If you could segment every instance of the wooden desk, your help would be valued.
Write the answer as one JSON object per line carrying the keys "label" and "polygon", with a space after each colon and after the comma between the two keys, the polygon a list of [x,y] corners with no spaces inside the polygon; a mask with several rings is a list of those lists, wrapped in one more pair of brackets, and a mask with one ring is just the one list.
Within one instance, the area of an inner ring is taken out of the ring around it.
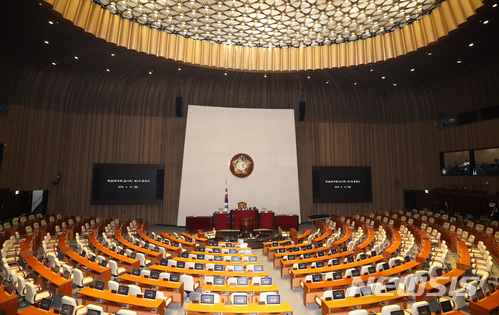
{"label": "wooden desk", "polygon": [[290,270],[290,278],[291,276],[290,282],[291,290],[293,290],[300,287],[300,282],[305,279],[306,275],[338,271],[372,264],[383,260],[383,256],[376,256],[367,259],[353,262],[354,263],[341,264],[337,266],[326,266],[322,268],[309,269],[295,270]]}
{"label": "wooden desk", "polygon": [[136,312],[141,315],[146,315],[151,313],[155,313],[163,315],[166,303],[164,299],[151,300],[137,297],[132,295],[127,296],[114,293],[108,290],[102,291],[87,287],[77,292],[82,301],[82,304],[96,304],[102,306],[105,312],[109,313],[118,311],[123,308],[127,308]]}
{"label": "wooden desk", "polygon": [[[457,256],[456,265],[457,268],[462,270],[465,271],[469,270],[471,265],[471,259],[468,247],[467,247],[466,243],[458,238],[457,235],[454,235],[457,241],[457,245],[458,251],[457,249],[456,253],[459,252],[459,255]],[[486,248],[489,249],[489,247]]]}
{"label": "wooden desk", "polygon": [[[199,260],[191,258],[189,258],[175,257],[173,260],[177,261],[198,263],[203,264],[212,263],[217,264],[221,264],[225,266],[230,265],[230,266],[237,265],[245,265],[243,266],[252,265],[258,265],[262,264],[258,261],[254,262],[243,262],[242,259],[238,262],[225,261],[203,260]],[[214,255],[219,255],[224,256],[221,254],[216,254]],[[238,255],[234,255],[232,256],[236,256]]]}
{"label": "wooden desk", "polygon": [[499,292],[497,291],[492,294],[479,301],[475,302],[471,301],[469,305],[470,307],[470,314],[477,315],[492,315],[499,314]]}
{"label": "wooden desk", "polygon": [[367,227],[367,238],[361,243],[355,247],[354,254],[356,255],[363,251],[366,248],[374,241],[375,236],[375,232],[373,228],[371,227]]}
{"label": "wooden desk", "polygon": [[21,247],[21,257],[30,256],[28,255],[33,255],[34,251],[40,244],[40,232],[36,233],[34,232],[26,238],[23,243]]}
{"label": "wooden desk", "polygon": [[407,309],[407,301],[406,297],[410,297],[411,293],[401,290],[387,293],[380,293],[376,295],[361,297],[347,297],[342,300],[326,300],[321,298],[322,315],[331,314],[348,314],[348,312],[352,310],[352,307],[357,306],[370,312],[373,311],[380,314],[382,306],[380,302],[386,302],[391,305],[396,304],[400,305],[403,309]]}
{"label": "wooden desk", "polygon": [[181,232],[180,234],[185,237],[193,239],[198,245],[203,246],[207,246],[208,244],[208,239],[203,237],[200,237],[189,234],[185,232]]}
{"label": "wooden desk", "polygon": [[6,315],[15,315],[17,311],[18,305],[18,297],[14,292],[11,296],[6,292],[5,292],[4,288],[0,283],[0,310],[4,311]]}
{"label": "wooden desk", "polygon": [[449,286],[454,283],[453,287],[455,287],[455,284],[459,282],[460,278],[464,275],[465,271],[455,268],[449,272],[445,273],[440,277],[436,278],[432,278],[427,282],[423,284],[416,283],[416,292],[419,294],[416,294],[416,301],[432,301],[447,293]]}
{"label": "wooden desk", "polygon": [[194,242],[188,242],[179,238],[177,238],[165,232],[162,232],[161,235],[162,236],[165,238],[169,239],[170,241],[177,242],[182,245],[182,247],[188,251],[189,252],[194,250],[196,246],[196,243]]}
{"label": "wooden desk", "polygon": [[87,257],[83,258],[82,256],[75,252],[71,250],[72,251],[66,251],[64,259],[68,264],[79,269],[87,276],[92,276],[96,280],[101,280],[106,282],[111,280],[112,276],[111,272],[111,268],[107,267],[103,267],[96,262],[91,262]]}
{"label": "wooden desk", "polygon": [[312,244],[316,247],[317,247],[319,243],[324,241],[325,240],[331,235],[332,231],[332,230],[328,228],[324,234],[319,237],[312,239]]}
{"label": "wooden desk", "polygon": [[[347,227],[346,231],[343,237],[340,239],[332,243],[331,249],[332,248],[337,248],[341,246],[341,245],[349,240],[352,234],[352,229],[349,227]],[[346,226],[345,224],[344,227]]]}
{"label": "wooden desk", "polygon": [[54,309],[50,309],[49,311],[42,310],[35,306],[31,306],[23,310],[17,312],[17,315],[52,315],[59,314],[61,313],[56,313]]}
{"label": "wooden desk", "polygon": [[[269,248],[273,248],[272,245],[275,241],[271,241],[273,242],[263,242],[262,254],[265,256],[268,254],[269,250]],[[277,241],[278,245],[278,246],[274,247],[277,248],[281,246],[284,246],[285,242],[289,241],[291,240],[285,240],[281,241]]]}
{"label": "wooden desk", "polygon": [[123,282],[138,285],[141,287],[151,288],[165,293],[165,297],[168,296],[172,296],[172,303],[178,303],[182,308],[184,301],[184,286],[182,282],[173,282],[161,280],[157,280],[140,276],[134,276],[130,274],[123,274],[118,278]]}
{"label": "wooden desk", "polygon": [[225,303],[216,303],[213,305],[207,305],[196,303],[190,302],[187,306],[185,310],[185,315],[213,314],[235,315],[240,314],[255,314],[268,315],[273,314],[292,315],[293,311],[289,303],[286,302],[279,305],[260,305],[256,303],[251,303],[246,306],[230,305],[225,305]]}
{"label": "wooden desk", "polygon": [[387,235],[391,237],[392,241],[392,243],[387,249],[383,251],[383,255],[386,261],[388,261],[391,257],[394,252],[397,251],[401,244],[401,237],[399,231],[390,226],[384,231],[387,231]]}
{"label": "wooden desk", "polygon": [[190,275],[194,277],[195,281],[199,281],[201,288],[204,284],[204,276],[216,276],[235,277],[242,276],[250,278],[255,277],[264,277],[268,276],[268,272],[264,270],[263,272],[250,272],[246,271],[242,272],[220,271],[222,272],[206,270],[182,269],[169,266],[168,267],[159,265],[153,265],[148,268],[151,270],[161,271],[159,272],[165,271],[169,273],[185,274]]}
{"label": "wooden desk", "polygon": [[340,259],[345,257],[346,256],[351,255],[355,252],[350,251],[346,251],[346,252],[337,253],[332,255],[326,255],[322,257],[318,257],[318,256],[308,259],[286,260],[280,260],[281,276],[281,278],[284,278],[290,276],[290,271],[295,263],[307,263],[307,268],[309,268],[312,262],[324,261],[326,265],[327,263],[330,259],[340,258]]}
{"label": "wooden desk", "polygon": [[259,299],[260,293],[265,292],[280,292],[275,284],[269,286],[253,285],[244,286],[230,285],[226,284],[222,286],[218,285],[206,284],[202,287],[202,293],[208,292],[215,293],[219,294],[222,302],[230,301],[230,297],[232,293],[248,293],[248,303],[258,303]]}
{"label": "wooden desk", "polygon": [[297,244],[300,239],[308,238],[312,231],[310,228],[303,233],[299,235],[291,235],[291,237],[294,243]]}
{"label": "wooden desk", "polygon": [[163,254],[162,253],[153,251],[133,244],[124,238],[121,234],[120,228],[118,226],[115,230],[115,231],[114,235],[117,241],[123,245],[123,246],[132,250],[132,252],[136,252],[143,253],[146,258],[150,259],[152,263],[159,263],[162,258],[163,258]]}
{"label": "wooden desk", "polygon": [[72,279],[65,279],[59,274],[54,273],[51,269],[47,268],[44,264],[39,262],[34,256],[27,256],[23,258],[25,259],[27,269],[37,275],[37,283],[40,284],[46,285],[50,290],[55,291],[57,295],[62,296],[66,295],[68,296],[72,296],[72,289],[73,283]]}
{"label": "wooden desk", "polygon": [[173,257],[180,256],[181,252],[181,248],[180,247],[176,247],[162,243],[146,235],[143,231],[141,226],[139,225],[137,229],[138,234],[143,240],[155,245],[159,247],[161,247],[165,248],[166,253],[168,253]]}
{"label": "wooden desk", "polygon": [[410,261],[409,263],[405,263],[398,267],[392,268],[386,271],[381,271],[371,275],[361,275],[360,277],[350,278],[345,278],[338,280],[327,280],[320,282],[306,282],[302,281],[303,295],[303,302],[305,306],[307,306],[312,303],[314,303],[314,299],[318,292],[322,292],[334,288],[340,289],[341,288],[346,288],[347,286],[351,286],[354,280],[358,280],[364,283],[366,283],[371,280],[376,280],[382,278],[388,278],[393,277],[400,274],[410,273],[414,268],[418,268],[420,265],[417,261]]}
{"label": "wooden desk", "polygon": [[309,244],[305,243],[301,243],[303,244],[295,244],[287,245],[276,247],[272,247],[268,249],[267,261],[271,261],[274,260],[276,255],[279,254],[278,252],[279,248],[284,248],[286,251],[286,253],[281,253],[281,254],[285,255],[294,253],[291,251],[288,252],[288,250],[292,250],[292,248],[297,247],[299,247],[301,251]]}
{"label": "wooden desk", "polygon": [[101,253],[105,256],[114,260],[120,263],[120,265],[127,269],[130,274],[134,268],[140,268],[140,261],[137,259],[132,259],[128,257],[112,251],[101,244],[97,239],[94,232],[95,228],[89,235],[89,239],[92,245],[93,245],[97,252]]}
{"label": "wooden desk", "polygon": [[297,258],[303,254],[309,253],[310,255],[315,254],[322,251],[328,250],[330,249],[326,247],[323,247],[319,248],[313,248],[309,250],[302,250],[295,252],[292,251],[283,253],[274,253],[274,257],[273,266],[274,269],[280,266],[281,266],[281,262],[285,256],[292,254],[296,255]]}

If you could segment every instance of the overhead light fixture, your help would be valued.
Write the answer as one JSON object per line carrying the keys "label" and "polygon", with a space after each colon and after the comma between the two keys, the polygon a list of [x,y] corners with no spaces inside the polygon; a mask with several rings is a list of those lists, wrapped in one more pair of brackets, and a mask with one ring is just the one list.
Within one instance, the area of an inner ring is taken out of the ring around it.
{"label": "overhead light fixture", "polygon": [[384,79],[387,77],[383,76],[380,78],[384,80]]}
{"label": "overhead light fixture", "polygon": [[105,70],[108,72],[110,72],[110,69],[108,68]]}
{"label": "overhead light fixture", "polygon": [[78,56],[74,56],[74,59],[78,60],[80,58]]}
{"label": "overhead light fixture", "polygon": [[49,41],[45,40],[44,43],[48,45],[49,43]]}
{"label": "overhead light fixture", "polygon": [[415,71],[415,68],[411,68],[410,71],[413,72]]}
{"label": "overhead light fixture", "polygon": [[463,62],[460,60],[458,60],[457,63],[460,64]]}
{"label": "overhead light fixture", "polygon": [[54,24],[53,21],[49,20],[48,23],[52,25]]}
{"label": "overhead light fixture", "polygon": [[490,21],[487,20],[483,21],[483,23],[484,25],[490,23],[488,22]]}
{"label": "overhead light fixture", "polygon": [[470,43],[469,46],[470,47],[474,46],[474,43]]}

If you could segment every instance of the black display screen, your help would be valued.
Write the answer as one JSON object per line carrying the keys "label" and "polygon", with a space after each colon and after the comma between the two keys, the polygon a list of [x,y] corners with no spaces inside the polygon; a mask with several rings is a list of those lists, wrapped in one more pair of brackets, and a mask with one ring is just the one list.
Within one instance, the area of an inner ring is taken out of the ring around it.
{"label": "black display screen", "polygon": [[360,167],[314,166],[312,170],[313,182],[313,203],[367,203],[372,202],[372,194],[371,167]]}
{"label": "black display screen", "polygon": [[94,164],[93,172],[91,204],[97,205],[102,204],[106,205],[113,204],[162,204],[164,193],[164,165],[148,164]]}

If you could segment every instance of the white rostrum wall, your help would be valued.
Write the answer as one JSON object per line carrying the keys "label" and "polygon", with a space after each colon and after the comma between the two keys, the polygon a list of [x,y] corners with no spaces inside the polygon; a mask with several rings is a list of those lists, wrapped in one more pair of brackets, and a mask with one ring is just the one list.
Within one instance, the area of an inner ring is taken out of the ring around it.
{"label": "white rostrum wall", "polygon": [[[228,183],[229,209],[237,208],[237,203],[241,201],[247,202],[248,207],[266,208],[278,214],[299,214],[299,192],[294,111],[290,109],[247,109],[189,105],[188,109],[182,175],[177,225],[184,226],[186,216],[212,215],[217,209],[224,208],[225,179]],[[232,157],[239,153],[248,154],[254,161],[253,173],[245,178],[237,178],[230,172],[229,163]]]}

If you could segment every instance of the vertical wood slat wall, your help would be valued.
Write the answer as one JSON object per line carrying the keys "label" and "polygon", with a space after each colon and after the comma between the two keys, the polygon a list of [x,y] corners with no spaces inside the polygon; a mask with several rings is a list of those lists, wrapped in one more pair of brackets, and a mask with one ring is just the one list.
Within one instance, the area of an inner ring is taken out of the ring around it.
{"label": "vertical wood slat wall", "polygon": [[[21,190],[49,189],[49,211],[130,218],[141,217],[155,223],[176,225],[180,187],[186,119],[146,115],[140,116],[68,113],[13,105],[8,117],[0,117],[0,142],[6,143],[3,168],[0,178],[0,187]],[[439,131],[430,121],[398,124],[315,122],[297,122],[296,126],[301,213],[303,222],[308,215],[323,213],[348,213],[403,206],[403,189],[431,189],[435,187],[449,188],[455,185],[466,185],[471,189],[485,190],[492,195],[499,189],[499,179],[495,177],[440,177],[438,152],[446,150],[498,146],[499,120],[494,119]],[[90,197],[93,163],[153,163],[165,164],[165,198],[163,206],[90,206]],[[373,189],[373,204],[312,204],[312,178],[311,173],[313,165],[364,165],[372,167]],[[59,187],[50,186],[57,174],[61,174],[61,183]],[[399,188],[394,187],[397,178],[401,184]],[[269,205],[255,205],[263,208]]]}

